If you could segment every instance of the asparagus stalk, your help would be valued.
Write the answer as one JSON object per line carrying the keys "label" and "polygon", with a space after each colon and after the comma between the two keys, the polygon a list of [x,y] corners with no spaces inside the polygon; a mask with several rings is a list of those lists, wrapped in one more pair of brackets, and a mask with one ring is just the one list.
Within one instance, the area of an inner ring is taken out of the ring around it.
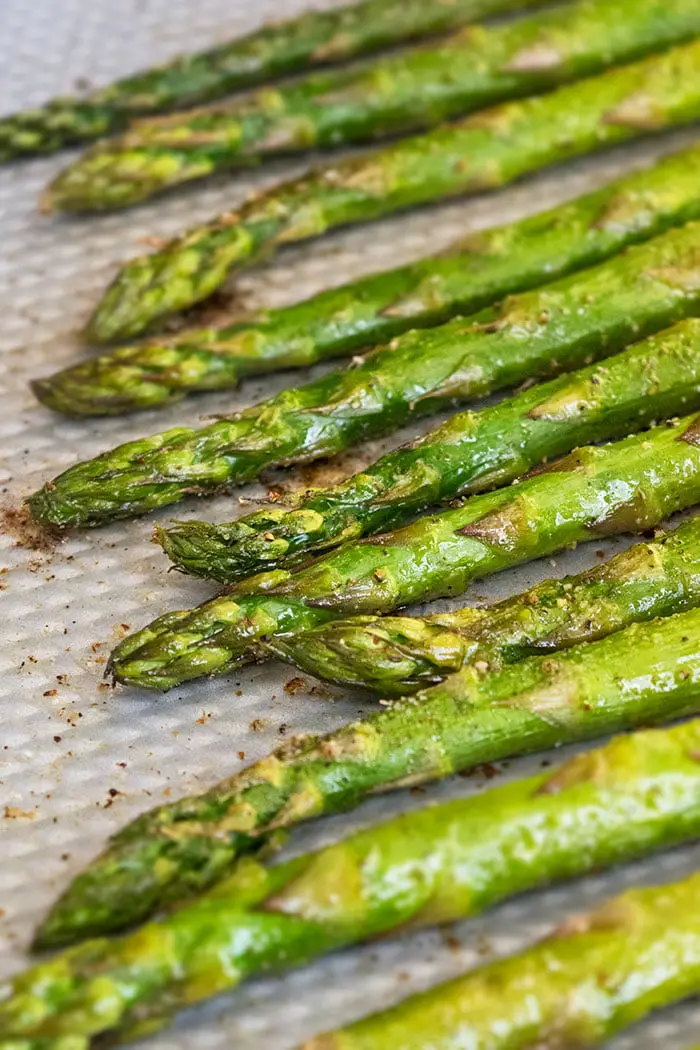
{"label": "asparagus stalk", "polygon": [[101,143],[60,174],[43,196],[46,208],[67,211],[101,210],[133,205],[169,188],[265,157],[364,142],[424,128],[504,100],[525,96],[596,73],[610,65],[633,60],[694,37],[700,30],[700,12],[695,0],[653,0],[641,5],[635,0],[618,0],[612,19],[608,0],[581,0],[493,30],[470,26],[433,49],[421,48],[354,69],[317,74],[289,86],[269,87],[242,101],[138,124],[117,140]]}
{"label": "asparagus stalk", "polygon": [[393,271],[376,274],[322,293],[300,304],[264,312],[222,328],[187,330],[174,337],[126,347],[84,361],[31,384],[39,400],[55,410],[78,415],[113,414],[172,403],[192,391],[235,387],[241,377],[292,367],[302,367],[388,341],[409,329],[435,326],[455,315],[478,311],[503,296],[537,286],[544,282],[605,260],[631,244],[651,239],[670,227],[700,217],[700,199],[697,182],[700,148],[692,147],[564,205],[511,224],[473,234],[456,242],[441,257],[424,259]]}
{"label": "asparagus stalk", "polygon": [[425,617],[358,617],[329,623],[302,634],[276,637],[269,644],[270,652],[291,662],[307,673],[344,685],[369,687],[381,696],[402,695],[440,681],[468,663],[486,666],[492,671],[536,653],[556,651],[581,642],[598,639],[630,625],[700,605],[700,519],[695,518],[649,542],[638,544],[603,564],[576,576],[547,580],[527,591],[486,607],[467,607],[458,611]]}
{"label": "asparagus stalk", "polygon": [[221,98],[227,94],[317,66],[336,63],[457,28],[479,18],[536,6],[542,0],[439,0],[429,3],[418,0],[366,0],[325,11],[309,11],[291,20],[265,26],[251,34],[131,76],[80,96],[58,98],[40,107],[0,118],[0,162],[34,154],[52,153],[74,143],[88,141],[121,129],[137,116],[174,110]]}
{"label": "asparagus stalk", "polygon": [[407,603],[462,593],[473,580],[585,540],[621,532],[645,531],[676,511],[700,501],[700,416],[687,418],[604,447],[584,447],[515,486],[474,497],[460,507],[421,520],[398,531],[345,546],[295,573],[278,570],[254,577],[195,609],[170,613],[124,639],[112,654],[111,670],[117,680],[152,689],[168,689],[189,679],[225,672],[266,654],[261,644],[279,634],[300,633],[325,622],[355,614],[388,612]]}
{"label": "asparagus stalk", "polygon": [[6,1038],[0,1037],[0,1050],[90,1050],[90,1037],[76,1036],[69,1034],[56,1039],[50,1038]]}
{"label": "asparagus stalk", "polygon": [[527,101],[508,103],[428,134],[407,139],[378,152],[334,163],[248,200],[238,208],[184,234],[158,252],[136,258],[125,265],[103,297],[89,325],[89,334],[99,342],[128,337],[142,331],[157,319],[206,298],[231,274],[285,243],[307,239],[339,225],[367,221],[406,208],[460,194],[494,188],[546,166],[697,119],[700,113],[700,40]]}
{"label": "asparagus stalk", "polygon": [[461,317],[428,332],[409,332],[365,358],[357,367],[328,374],[304,386],[287,389],[267,401],[198,429],[180,427],[123,445],[70,468],[30,498],[34,518],[61,527],[88,526],[157,509],[188,496],[211,494],[255,478],[264,468],[332,455],[369,437],[392,432],[411,419],[535,376],[553,374],[610,354],[634,340],[677,320],[700,312],[699,248],[700,223],[692,223],[629,250],[622,256],[534,291],[513,297],[466,320]]}
{"label": "asparagus stalk", "polygon": [[[474,765],[597,737],[631,727],[666,721],[700,711],[700,611],[696,609],[650,623],[635,624],[600,641],[579,645],[554,656],[534,656],[487,676],[471,665],[415,697],[393,703],[368,718],[327,734],[293,738],[274,752],[197,797],[186,798],[143,814],[112,838],[105,852],[74,880],[40,928],[37,944],[47,946],[136,922],[155,909],[202,890],[227,874],[236,856],[261,846],[266,832],[353,807],[370,794],[434,780]],[[334,889],[355,884],[335,874],[331,882]],[[545,863],[543,850],[534,850],[539,863]],[[486,828],[497,838],[493,821]],[[493,858],[506,856],[496,849]]]}
{"label": "asparagus stalk", "polygon": [[[158,1018],[270,968],[289,968],[334,950],[410,926],[427,926],[473,916],[514,895],[683,843],[700,835],[700,725],[697,721],[669,731],[641,733],[571,760],[556,770],[492,790],[483,796],[432,807],[403,816],[353,836],[333,846],[274,867],[250,861],[198,902],[117,942],[97,942],[73,952],[31,969],[9,986],[15,995],[0,1006],[0,1024],[11,1033],[47,1035],[65,1031],[95,1036],[106,1028],[129,1031],[130,1019]],[[537,844],[522,854],[523,841]]]}
{"label": "asparagus stalk", "polygon": [[605,361],[526,390],[490,408],[456,415],[424,437],[382,457],[375,464],[338,485],[306,496],[292,512],[281,508],[266,509],[219,526],[205,522],[181,522],[169,528],[156,530],[157,538],[175,564],[183,571],[228,582],[279,566],[289,568],[307,556],[331,549],[350,539],[403,524],[431,504],[507,484],[545,459],[554,459],[581,444],[622,436],[666,417],[700,408],[700,321],[692,318]]}
{"label": "asparagus stalk", "polygon": [[408,1050],[430,1047],[439,1050],[455,1050],[467,1046],[479,1050],[529,1050],[535,1046],[592,1047],[623,1031],[655,1010],[700,993],[700,922],[697,906],[700,878],[699,872],[679,883],[629,891],[587,915],[575,917],[552,933],[549,938],[519,955],[491,964],[398,1004],[394,1008],[305,1042],[300,1050]]}

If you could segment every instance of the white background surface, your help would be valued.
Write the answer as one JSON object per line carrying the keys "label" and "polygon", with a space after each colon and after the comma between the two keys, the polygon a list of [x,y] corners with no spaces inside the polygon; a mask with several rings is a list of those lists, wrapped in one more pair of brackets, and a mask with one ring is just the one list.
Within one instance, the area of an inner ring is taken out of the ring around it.
{"label": "white background surface", "polygon": [[[35,404],[26,381],[74,361],[85,352],[77,332],[119,262],[143,249],[142,238],[169,234],[239,202],[251,188],[297,170],[291,165],[272,165],[263,175],[225,178],[123,214],[78,221],[42,219],[35,210],[39,190],[67,160],[65,155],[0,169],[0,495],[5,533],[0,539],[2,641],[0,667],[0,977],[23,967],[31,929],[54,896],[123,822],[148,807],[204,788],[276,746],[282,725],[290,732],[330,728],[373,705],[365,698],[307,691],[289,697],[283,689],[294,673],[278,664],[243,671],[235,678],[193,684],[163,697],[106,687],[100,680],[106,655],[128,626],[134,629],[168,609],[193,604],[211,594],[209,585],[167,573],[167,562],[150,541],[150,521],[140,520],[73,537],[48,553],[18,546],[12,510],[43,481],[75,461],[132,437],[252,403],[296,378],[290,374],[124,420],[64,421]],[[680,877],[698,864],[700,849],[668,854],[647,863],[509,904],[478,921],[340,954],[286,977],[256,981],[180,1019],[172,1030],[147,1043],[155,1050],[291,1049],[304,1037],[383,1006],[482,960],[519,949],[563,917],[629,884]],[[186,49],[197,48],[302,8],[303,0],[115,0],[0,0],[0,111],[9,111],[73,89],[78,77],[101,83]],[[326,285],[435,251],[470,228],[510,219],[575,195],[694,138],[691,131],[548,173],[506,192],[404,216],[285,252],[274,265],[251,272],[236,287],[250,301],[277,305],[307,296]],[[477,776],[439,784],[419,796],[400,794],[365,805],[358,813],[302,829],[293,847],[317,845],[402,807],[483,789]],[[615,1042],[615,1047],[680,1049],[698,1040],[700,1010],[687,1007],[666,1014]],[[500,597],[546,576],[592,565],[605,545],[597,544],[478,585],[471,596]],[[240,513],[238,495],[176,509],[179,516],[223,518]],[[509,764],[504,776],[521,775],[538,766],[541,758]],[[303,473],[306,485],[330,477],[326,467]],[[359,453],[372,459],[389,441]],[[345,461],[347,471],[359,463],[356,452]],[[251,720],[262,719],[263,731],[250,731]],[[263,490],[250,485],[241,495],[260,495]]]}

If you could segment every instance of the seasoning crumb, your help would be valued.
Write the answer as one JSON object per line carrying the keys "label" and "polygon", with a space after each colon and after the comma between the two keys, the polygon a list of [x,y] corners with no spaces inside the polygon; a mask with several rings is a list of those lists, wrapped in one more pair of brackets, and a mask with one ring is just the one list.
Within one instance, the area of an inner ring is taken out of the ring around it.
{"label": "seasoning crumb", "polygon": [[16,547],[43,553],[52,553],[61,541],[61,537],[59,532],[41,525],[32,519],[28,508],[23,507],[6,507],[0,511],[0,523],[3,532],[12,538]]}
{"label": "seasoning crumb", "polygon": [[443,928],[439,931],[444,944],[452,951],[459,951],[461,948],[461,942],[454,934]]}
{"label": "seasoning crumb", "polygon": [[109,788],[107,793],[109,797],[106,801],[103,806],[104,809],[110,808],[113,804],[115,799],[119,796],[125,794],[115,788]]}
{"label": "seasoning crumb", "polygon": [[249,729],[253,732],[262,732],[266,727],[266,721],[263,719],[254,719],[249,725]]}
{"label": "seasoning crumb", "polygon": [[284,692],[290,695],[296,695],[299,693],[304,691],[306,687],[306,682],[304,678],[300,677],[294,677],[287,682],[284,686]]}

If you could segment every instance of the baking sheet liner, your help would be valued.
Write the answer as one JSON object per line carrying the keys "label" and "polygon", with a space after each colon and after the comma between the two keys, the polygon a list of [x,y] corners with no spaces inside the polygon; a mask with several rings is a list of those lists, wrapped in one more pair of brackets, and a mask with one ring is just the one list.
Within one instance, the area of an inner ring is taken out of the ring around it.
{"label": "baking sheet liner", "polygon": [[[0,978],[24,966],[30,931],[52,899],[119,826],[145,808],[206,787],[265,753],[286,733],[329,729],[372,707],[372,701],[305,681],[285,690],[295,673],[278,664],[243,670],[237,677],[194,684],[163,697],[109,688],[101,679],[107,654],[119,637],[170,608],[189,606],[211,594],[209,585],[170,573],[144,518],[36,548],[17,511],[24,496],[67,465],[135,436],[251,404],[302,376],[290,374],[246,383],[240,390],[193,399],[162,412],[86,422],[61,420],[34,402],[26,381],[73,362],[86,352],[79,329],[118,264],[143,248],[144,237],[166,236],[241,201],[251,189],[301,169],[293,164],[271,165],[261,173],[227,177],[125,213],[82,220],[47,219],[36,212],[37,194],[70,155],[0,168],[0,604],[3,643],[0,647]],[[290,1049],[306,1036],[373,1011],[486,960],[518,950],[562,918],[632,884],[683,877],[700,862],[700,848],[676,851],[599,877],[509,903],[480,919],[338,954],[290,975],[250,982],[234,993],[184,1015],[171,1030],[147,1042],[151,1050]],[[96,84],[255,26],[261,19],[293,15],[305,0],[93,0],[0,0],[0,111],[11,111],[75,89],[83,78]],[[235,301],[280,305],[312,294],[331,280],[337,283],[435,251],[471,229],[518,217],[579,194],[694,139],[697,128],[554,170],[502,193],[416,212],[285,251],[274,264],[256,269],[237,283]],[[355,813],[300,829],[289,849],[312,848],[405,808],[483,790],[488,778],[482,773],[369,802]],[[502,597],[551,574],[582,570],[622,543],[591,545],[476,585],[469,597]],[[679,1050],[698,1040],[700,1004],[663,1013],[611,1046]],[[284,475],[285,484],[323,483],[357,467],[408,436],[408,432],[353,452],[339,462]],[[177,516],[222,519],[246,511],[245,501],[263,496],[264,487],[248,485],[233,496],[177,508]],[[502,779],[528,774],[550,755],[499,766]]]}

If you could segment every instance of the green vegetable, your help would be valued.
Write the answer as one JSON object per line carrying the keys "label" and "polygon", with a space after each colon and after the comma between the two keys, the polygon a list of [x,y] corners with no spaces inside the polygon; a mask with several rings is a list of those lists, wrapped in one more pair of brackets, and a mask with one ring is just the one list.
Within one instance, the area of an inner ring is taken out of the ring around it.
{"label": "green vegetable", "polygon": [[226,105],[138,124],[119,139],[99,144],[60,174],[44,194],[46,207],[66,211],[101,210],[132,205],[168,188],[271,155],[371,141],[386,136],[434,126],[446,120],[503,100],[524,96],[596,73],[610,65],[632,60],[692,38],[700,32],[700,12],[696,0],[618,0],[612,19],[608,0],[581,0],[493,30],[470,26],[432,49],[420,48],[354,69],[318,74],[288,86],[268,87],[252,97]]}
{"label": "green vegetable", "polygon": [[511,224],[479,232],[457,242],[440,257],[424,259],[398,270],[376,274],[321,293],[300,304],[265,312],[218,329],[186,330],[176,336],[124,348],[88,359],[31,384],[39,400],[55,410],[78,415],[113,414],[175,402],[191,391],[234,387],[242,377],[285,368],[302,367],[392,339],[409,329],[435,326],[455,315],[477,311],[507,294],[524,290],[606,259],[630,244],[647,240],[670,227],[700,217],[700,195],[697,184],[700,148],[694,147],[658,161],[652,168],[627,176],[574,201]]}
{"label": "green vegetable", "polygon": [[328,623],[299,635],[275,637],[268,646],[271,652],[296,664],[303,671],[340,684],[369,687],[380,695],[404,694],[438,681],[469,663],[487,665],[490,671],[538,652],[554,651],[605,636],[632,624],[700,605],[700,519],[695,518],[649,542],[638,544],[603,564],[577,576],[547,580],[531,589],[486,608],[468,607],[458,611],[423,617],[358,617]]}
{"label": "green vegetable", "polygon": [[0,1034],[0,1050],[90,1050],[90,1039],[82,1036],[66,1035],[56,1039],[48,1038],[11,1038],[5,1039]]}
{"label": "green vegetable", "polygon": [[[166,506],[187,496],[209,494],[255,478],[266,467],[327,457],[370,437],[394,431],[409,420],[532,377],[560,372],[612,353],[640,337],[700,311],[700,223],[693,223],[665,234],[599,266],[507,300],[468,319],[458,318],[429,332],[409,332],[366,358],[356,367],[329,374],[302,387],[287,389],[267,401],[198,429],[181,427],[131,442],[68,469],[31,497],[30,506],[35,519],[61,527],[94,525]],[[453,471],[446,471],[446,490],[456,491]],[[435,497],[427,490],[423,505]]]}
{"label": "green vegetable", "polygon": [[222,97],[227,94],[315,66],[336,63],[466,25],[472,20],[537,5],[538,0],[445,0],[427,3],[422,0],[362,0],[362,2],[324,11],[309,11],[290,21],[265,26],[247,36],[230,41],[212,49],[176,59],[169,64],[140,73],[77,97],[57,98],[43,106],[0,118],[0,162],[38,153],[52,153],[73,143],[91,140],[123,128],[133,117],[177,109]]}
{"label": "green vegetable", "polygon": [[117,680],[152,689],[167,689],[189,679],[226,672],[265,654],[262,643],[279,634],[287,635],[354,614],[383,613],[412,602],[461,593],[475,579],[553,552],[575,543],[616,533],[647,530],[674,512],[700,501],[700,417],[689,417],[607,446],[582,448],[516,485],[471,498],[461,507],[421,519],[401,530],[347,545],[295,573],[278,570],[249,579],[194,610],[172,612],[124,639],[111,655],[111,670]]}
{"label": "green vegetable", "polygon": [[10,986],[16,995],[0,1007],[0,1024],[11,1033],[52,1035],[66,1031],[94,1036],[108,1028],[129,1030],[131,1019],[161,1018],[265,970],[298,965],[329,951],[412,926],[427,926],[475,915],[502,900],[554,881],[570,878],[694,839],[700,834],[700,722],[663,732],[649,732],[617,740],[601,750],[578,756],[556,770],[497,788],[482,796],[430,807],[356,834],[338,844],[272,868],[250,860],[206,897],[118,942],[98,941],[63,955],[22,975]]}
{"label": "green vegetable", "polygon": [[[38,945],[47,946],[139,921],[155,909],[202,890],[228,873],[236,855],[258,848],[269,831],[353,807],[369,794],[433,780],[475,765],[579,741],[700,711],[700,610],[692,610],[665,619],[633,625],[602,640],[582,644],[555,655],[535,656],[486,676],[472,665],[415,697],[393,703],[371,717],[326,734],[293,738],[271,754],[202,794],[151,810],[129,824],[111,840],[106,851],[78,876],[52,910],[38,934]],[[352,891],[353,879],[333,877],[332,885],[340,895],[342,885]],[[485,892],[494,892],[499,880],[485,883]],[[486,824],[497,842],[494,819]],[[533,851],[540,863],[546,864],[542,850]],[[493,862],[506,855],[496,848]]]}
{"label": "green vegetable", "polygon": [[[692,318],[601,363],[528,389],[482,411],[460,413],[422,438],[385,455],[374,464],[340,484],[302,496],[295,509],[271,508],[219,525],[196,521],[157,530],[157,538],[175,564],[186,572],[228,582],[280,566],[285,568],[351,539],[402,525],[431,504],[507,484],[544,460],[551,460],[586,442],[598,442],[631,433],[661,419],[700,408],[700,321]],[[644,295],[641,283],[636,292]]]}
{"label": "green vegetable", "polygon": [[339,225],[368,221],[406,208],[460,194],[494,188],[546,166],[697,119],[700,115],[700,40],[524,102],[512,102],[472,116],[459,123],[394,144],[384,150],[330,164],[251,199],[209,223],[190,230],[156,253],[142,256],[125,265],[107,291],[89,325],[89,335],[101,342],[127,337],[142,331],[157,319],[208,297],[233,272],[271,254],[281,244],[307,239]]}
{"label": "green vegetable", "polygon": [[306,1042],[300,1050],[460,1050],[531,1050],[535,1047],[551,1046],[584,1048],[596,1045],[633,1025],[654,1010],[700,993],[700,917],[697,907],[700,872],[679,883],[629,891],[587,915],[575,917],[543,941],[523,953],[492,964],[397,1004],[394,1008]]}

